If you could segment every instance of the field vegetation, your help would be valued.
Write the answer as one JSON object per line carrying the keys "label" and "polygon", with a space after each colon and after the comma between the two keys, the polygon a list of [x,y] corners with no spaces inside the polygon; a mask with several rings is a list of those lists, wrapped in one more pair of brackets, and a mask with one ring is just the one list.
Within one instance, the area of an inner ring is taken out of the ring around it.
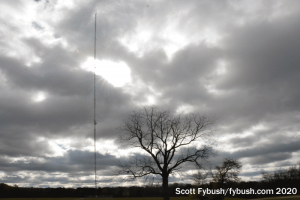
{"label": "field vegetation", "polygon": [[[163,197],[143,197],[145,198],[139,197],[133,197],[129,198],[1,198],[1,200],[85,200],[83,199],[88,200],[139,200],[137,199],[146,200],[163,200]],[[278,197],[264,198],[260,198],[258,199],[271,200],[300,200],[300,196],[291,195],[291,196]],[[170,200],[191,200],[194,198],[190,197],[170,197]],[[248,200],[244,198],[235,198],[225,197],[225,200]]]}

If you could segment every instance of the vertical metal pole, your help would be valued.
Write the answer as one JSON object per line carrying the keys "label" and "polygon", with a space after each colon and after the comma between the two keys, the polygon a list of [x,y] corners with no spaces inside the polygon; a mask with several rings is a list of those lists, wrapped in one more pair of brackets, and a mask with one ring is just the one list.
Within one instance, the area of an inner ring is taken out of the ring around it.
{"label": "vertical metal pole", "polygon": [[95,13],[95,30],[94,47],[94,152],[95,168],[95,194],[97,198],[97,186],[96,169],[96,123],[97,125],[96,120],[96,78],[95,74],[96,68],[96,23],[97,13]]}

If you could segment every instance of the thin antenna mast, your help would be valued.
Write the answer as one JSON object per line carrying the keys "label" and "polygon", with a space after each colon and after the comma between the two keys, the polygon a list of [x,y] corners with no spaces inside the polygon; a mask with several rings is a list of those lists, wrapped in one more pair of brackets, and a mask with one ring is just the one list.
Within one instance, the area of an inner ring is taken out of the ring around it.
{"label": "thin antenna mast", "polygon": [[95,74],[96,68],[96,23],[97,13],[95,13],[95,30],[94,47],[94,152],[95,168],[95,194],[97,198],[97,186],[96,169],[96,123],[97,125],[96,120],[96,78]]}

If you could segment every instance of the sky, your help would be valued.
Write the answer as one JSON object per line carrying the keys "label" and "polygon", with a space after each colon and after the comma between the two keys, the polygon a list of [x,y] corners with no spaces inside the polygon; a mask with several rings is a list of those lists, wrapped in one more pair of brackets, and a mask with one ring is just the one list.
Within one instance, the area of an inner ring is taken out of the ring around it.
{"label": "sky", "polygon": [[[259,180],[263,171],[268,172],[289,167],[300,162],[300,91],[299,87],[300,67],[300,2],[291,0],[278,1],[246,0],[241,1],[227,0],[193,0],[189,1],[143,0],[114,1],[108,0],[33,0],[29,1],[13,0],[0,0],[0,27],[0,182],[27,187],[75,187],[94,186],[93,105],[94,95],[93,90],[94,64],[96,68],[97,158],[97,178],[99,187],[138,184],[143,182],[121,182],[122,178],[112,173],[118,161],[141,155],[141,150],[133,148],[122,149],[117,139],[123,133],[117,128],[128,115],[144,106],[155,106],[166,109],[178,114],[199,113],[216,118],[214,126],[214,136],[217,142],[214,147],[218,155],[208,160],[207,166],[219,165],[226,156],[239,160],[244,164],[239,178],[246,181]],[[192,183],[189,176],[195,168],[191,163],[183,167],[184,175],[177,175],[170,177],[170,183],[179,182]],[[94,42],[95,12],[97,27],[97,59],[94,63]]]}

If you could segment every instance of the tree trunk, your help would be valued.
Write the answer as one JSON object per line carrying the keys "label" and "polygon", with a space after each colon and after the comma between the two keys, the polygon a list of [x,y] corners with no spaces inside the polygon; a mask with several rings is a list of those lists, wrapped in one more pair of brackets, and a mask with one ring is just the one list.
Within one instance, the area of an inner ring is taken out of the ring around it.
{"label": "tree trunk", "polygon": [[168,175],[167,173],[163,173],[162,177],[163,181],[162,187],[163,191],[163,196],[164,200],[169,200],[170,198],[169,199],[168,184]]}

